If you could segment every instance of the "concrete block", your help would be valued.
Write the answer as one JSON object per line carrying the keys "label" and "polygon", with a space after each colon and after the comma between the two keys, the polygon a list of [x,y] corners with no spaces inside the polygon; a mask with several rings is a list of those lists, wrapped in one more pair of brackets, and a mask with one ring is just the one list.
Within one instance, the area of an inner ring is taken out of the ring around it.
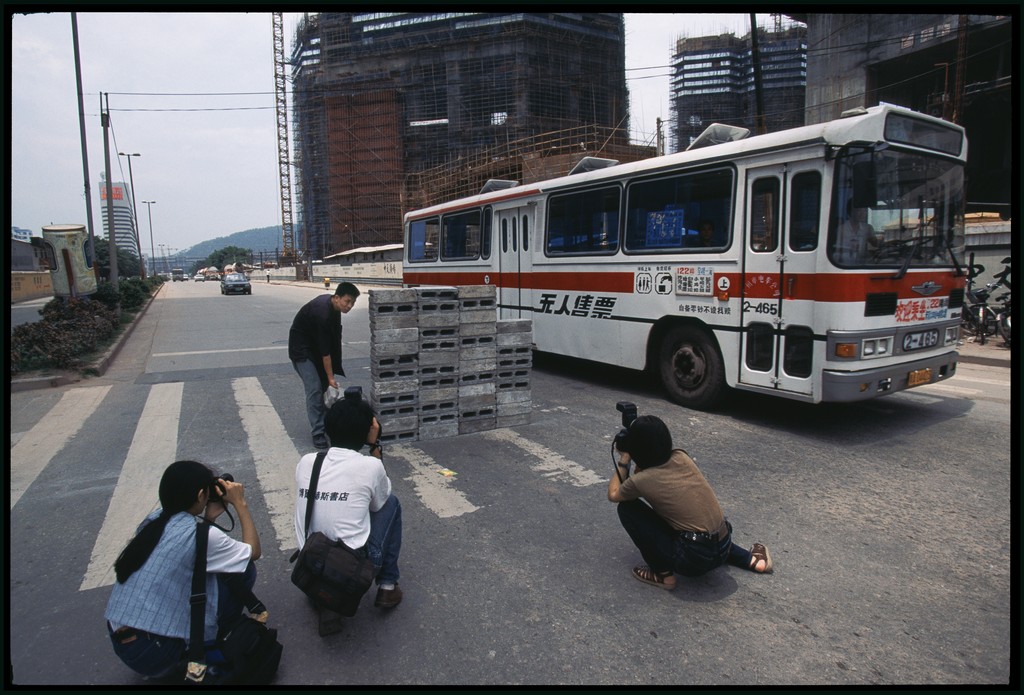
{"label": "concrete block", "polygon": [[496,345],[499,347],[522,346],[532,346],[533,342],[533,333],[531,332],[496,334]]}
{"label": "concrete block", "polygon": [[376,330],[385,330],[407,328],[415,328],[419,326],[419,315],[415,312],[410,313],[377,315],[375,318],[371,314],[370,323],[371,333]]}
{"label": "concrete block", "polygon": [[493,411],[496,406],[496,398],[495,393],[466,396],[462,396],[460,392],[458,407],[460,413],[485,409]]}
{"label": "concrete block", "polygon": [[458,388],[459,380],[458,374],[435,374],[431,375],[423,374],[421,369],[420,384],[420,392],[428,389],[441,388]]}
{"label": "concrete block", "polygon": [[412,342],[408,343],[397,343],[371,344],[370,357],[372,362],[392,357],[397,357],[409,355],[416,355],[419,351],[419,346],[418,342]]}
{"label": "concrete block", "polygon": [[532,333],[532,319],[501,319],[496,322],[496,331],[498,334],[519,333],[528,332]]}
{"label": "concrete block", "polygon": [[449,422],[430,424],[421,424],[418,432],[420,441],[446,438],[460,435],[458,421],[456,419]]}
{"label": "concrete block", "polygon": [[489,309],[480,309],[476,308],[468,309],[463,309],[459,312],[459,320],[460,324],[488,322],[486,323],[496,323],[496,312],[494,306]]}
{"label": "concrete block", "polygon": [[421,340],[420,332],[418,327],[412,327],[393,329],[377,329],[371,324],[371,344],[398,343],[413,343]]}
{"label": "concrete block", "polygon": [[458,299],[465,300],[496,299],[496,285],[468,285],[458,287]]}
{"label": "concrete block", "polygon": [[436,422],[440,420],[445,420],[458,417],[458,402],[457,398],[450,399],[431,403],[421,401],[418,414],[421,422]]}
{"label": "concrete block", "polygon": [[419,419],[416,413],[410,416],[396,416],[386,417],[378,414],[378,421],[381,425],[382,431],[386,432],[391,431],[415,431],[419,425]]}
{"label": "concrete block", "polygon": [[492,382],[495,378],[495,372],[492,370],[480,370],[464,371],[460,370],[458,381],[460,387],[480,383]]}
{"label": "concrete block", "polygon": [[421,388],[427,388],[447,385],[453,385],[457,384],[459,371],[457,363],[455,364],[421,365],[418,372],[420,380]]}
{"label": "concrete block", "polygon": [[458,425],[460,435],[480,432],[495,429],[496,419],[492,412],[489,416],[477,416],[466,418],[460,418]]}
{"label": "concrete block", "polygon": [[498,346],[496,350],[496,359],[497,369],[502,370],[523,368],[528,369],[532,367],[532,347],[504,347]]}
{"label": "concrete block", "polygon": [[416,324],[422,330],[431,328],[448,327],[460,327],[459,311],[442,311],[444,312],[423,313],[419,313]]}
{"label": "concrete block", "polygon": [[419,301],[437,302],[438,301],[457,301],[459,294],[459,288],[452,286],[435,286],[431,287],[420,287],[414,289]]}
{"label": "concrete block", "polygon": [[384,304],[409,304],[418,302],[418,296],[416,290],[411,288],[407,289],[391,288],[386,289],[372,289],[368,291],[368,303],[371,308]]}
{"label": "concrete block", "polygon": [[380,439],[383,444],[393,444],[413,442],[418,441],[418,427],[417,429],[397,431],[388,431],[382,432]]}
{"label": "concrete block", "polygon": [[458,397],[460,403],[470,397],[486,395],[493,397],[497,393],[496,383],[492,380],[488,381],[473,382],[462,384],[458,387]]}
{"label": "concrete block", "polygon": [[436,351],[427,351],[419,353],[418,358],[418,362],[421,368],[432,366],[449,366],[456,370],[459,364],[459,352],[455,350],[443,351],[438,350]]}
{"label": "concrete block", "polygon": [[521,389],[498,390],[495,395],[496,404],[500,407],[504,405],[508,405],[516,403],[532,402],[532,390],[529,388]]}
{"label": "concrete block", "polygon": [[459,333],[460,337],[494,336],[496,332],[495,323],[488,321],[483,322],[473,322],[464,324],[460,323],[459,328]]}
{"label": "concrete block", "polygon": [[460,375],[487,372],[493,372],[496,368],[496,358],[493,357],[484,359],[460,359],[459,364],[459,371]]}
{"label": "concrete block", "polygon": [[457,403],[459,395],[458,390],[458,386],[453,384],[448,386],[433,388],[421,388],[419,392],[419,400],[421,412],[430,405],[449,403]]}
{"label": "concrete block", "polygon": [[471,348],[462,348],[458,354],[460,363],[472,362],[486,360],[496,365],[496,348],[493,344],[484,346]]}

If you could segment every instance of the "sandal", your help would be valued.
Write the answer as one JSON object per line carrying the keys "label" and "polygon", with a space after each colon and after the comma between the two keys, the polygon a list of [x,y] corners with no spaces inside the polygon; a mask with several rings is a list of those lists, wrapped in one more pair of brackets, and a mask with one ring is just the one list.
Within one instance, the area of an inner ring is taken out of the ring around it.
{"label": "sandal", "polygon": [[673,590],[675,587],[675,579],[672,571],[662,573],[654,571],[646,565],[640,565],[633,568],[632,573],[635,578],[642,582],[668,590]]}
{"label": "sandal", "polygon": [[[752,558],[749,568],[752,571],[760,573],[773,573],[773,563],[767,548],[763,545],[759,543],[754,543],[750,550]],[[764,564],[764,568],[759,570],[757,567],[762,561]]]}

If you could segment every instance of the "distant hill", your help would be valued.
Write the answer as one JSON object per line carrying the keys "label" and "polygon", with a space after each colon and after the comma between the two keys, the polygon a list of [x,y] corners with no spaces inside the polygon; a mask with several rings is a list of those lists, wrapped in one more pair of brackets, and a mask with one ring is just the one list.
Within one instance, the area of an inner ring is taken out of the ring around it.
{"label": "distant hill", "polygon": [[250,249],[256,254],[262,251],[270,254],[272,258],[275,253],[280,251],[282,243],[282,229],[281,225],[257,228],[238,232],[225,236],[202,242],[180,252],[176,255],[181,257],[204,259],[214,252],[224,247],[231,246]]}

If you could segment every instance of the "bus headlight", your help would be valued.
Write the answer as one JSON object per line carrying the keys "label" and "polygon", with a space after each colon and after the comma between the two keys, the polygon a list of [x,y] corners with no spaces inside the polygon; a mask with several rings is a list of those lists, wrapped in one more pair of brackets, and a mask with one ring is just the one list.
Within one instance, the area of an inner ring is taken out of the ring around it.
{"label": "bus headlight", "polygon": [[891,355],[892,349],[892,336],[867,339],[862,342],[862,350],[861,354],[863,358],[880,357]]}

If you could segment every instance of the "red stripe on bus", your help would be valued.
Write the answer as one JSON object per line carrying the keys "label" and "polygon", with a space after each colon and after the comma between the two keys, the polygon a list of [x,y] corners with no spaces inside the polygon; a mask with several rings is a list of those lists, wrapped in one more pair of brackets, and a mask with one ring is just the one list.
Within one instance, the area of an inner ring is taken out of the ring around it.
{"label": "red stripe on bus", "polygon": [[[776,273],[715,273],[716,284],[726,277],[729,281],[729,295],[752,299],[777,299],[781,292],[783,299],[830,302],[863,302],[868,294],[895,293],[899,299],[930,296],[912,288],[917,287],[926,291],[934,286],[933,294],[938,297],[948,296],[951,290],[965,288],[965,277],[956,277],[951,270],[924,273],[909,273],[898,280],[889,273],[879,274],[790,274],[783,276]],[[492,284],[498,287],[564,291],[634,293],[634,273],[621,271],[503,273],[480,271],[465,272],[455,271],[406,271],[403,278],[405,285],[440,285],[455,286]]]}

